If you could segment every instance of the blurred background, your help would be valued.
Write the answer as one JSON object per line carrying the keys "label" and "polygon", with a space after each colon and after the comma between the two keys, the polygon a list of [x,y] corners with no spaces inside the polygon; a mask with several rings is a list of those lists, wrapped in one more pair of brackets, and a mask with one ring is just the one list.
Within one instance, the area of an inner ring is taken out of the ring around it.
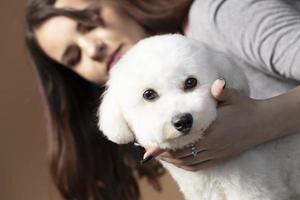
{"label": "blurred background", "polygon": [[[37,87],[35,76],[23,44],[23,17],[26,0],[0,0],[0,23],[1,27],[0,32],[0,78],[1,82],[0,87],[0,200],[61,200],[52,182],[48,172],[46,153],[47,144],[45,122],[42,106]],[[161,193],[156,192],[143,180],[140,182],[143,200],[161,200],[166,199],[179,200],[183,199],[176,185],[167,173],[162,179],[163,189]]]}

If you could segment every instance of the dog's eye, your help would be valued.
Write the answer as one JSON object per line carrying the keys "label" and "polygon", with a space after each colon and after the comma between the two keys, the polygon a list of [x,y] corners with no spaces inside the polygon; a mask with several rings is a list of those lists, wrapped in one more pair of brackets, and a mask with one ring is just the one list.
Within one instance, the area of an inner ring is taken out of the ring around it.
{"label": "dog's eye", "polygon": [[157,92],[152,89],[147,89],[143,94],[143,98],[149,101],[155,100],[158,96]]}
{"label": "dog's eye", "polygon": [[197,80],[198,79],[191,77],[187,79],[186,80],[184,84],[184,90],[188,90],[192,89],[197,86]]}

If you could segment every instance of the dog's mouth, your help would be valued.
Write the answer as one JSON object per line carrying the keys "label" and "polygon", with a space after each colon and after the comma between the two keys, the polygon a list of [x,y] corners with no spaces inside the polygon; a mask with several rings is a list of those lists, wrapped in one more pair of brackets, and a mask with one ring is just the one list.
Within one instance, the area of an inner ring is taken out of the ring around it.
{"label": "dog's mouth", "polygon": [[173,133],[174,136],[172,137],[167,138],[162,142],[167,142],[171,143],[177,140],[185,140],[185,138],[188,138],[188,134],[177,133]]}
{"label": "dog's mouth", "polygon": [[195,130],[191,130],[191,132],[190,133],[185,135],[183,134],[178,134],[178,132],[176,137],[176,132],[173,137],[166,138],[166,139],[162,141],[163,142],[159,144],[161,148],[168,149],[174,149],[172,150],[180,149],[185,147],[190,146],[200,140],[203,136],[204,135],[200,133],[200,131]]}

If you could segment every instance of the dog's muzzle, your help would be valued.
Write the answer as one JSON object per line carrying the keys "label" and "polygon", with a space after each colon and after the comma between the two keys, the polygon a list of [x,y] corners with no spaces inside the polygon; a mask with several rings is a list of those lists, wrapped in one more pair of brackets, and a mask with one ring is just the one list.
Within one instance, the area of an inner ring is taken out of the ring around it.
{"label": "dog's muzzle", "polygon": [[184,114],[180,114],[173,117],[171,121],[176,130],[177,130],[185,134],[188,134],[190,131],[192,127],[193,123],[193,118],[191,114],[189,113],[182,113]]}

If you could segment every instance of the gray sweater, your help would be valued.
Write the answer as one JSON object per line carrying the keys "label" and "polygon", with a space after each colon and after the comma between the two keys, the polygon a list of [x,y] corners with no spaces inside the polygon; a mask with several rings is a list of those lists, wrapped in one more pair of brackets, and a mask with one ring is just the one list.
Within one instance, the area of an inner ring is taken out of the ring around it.
{"label": "gray sweater", "polygon": [[191,27],[192,37],[203,42],[216,49],[227,53],[239,63],[238,65],[246,72],[250,84],[251,96],[254,98],[266,98],[278,95],[294,87],[300,85],[300,0],[195,0],[191,8],[189,15],[189,22]]}

